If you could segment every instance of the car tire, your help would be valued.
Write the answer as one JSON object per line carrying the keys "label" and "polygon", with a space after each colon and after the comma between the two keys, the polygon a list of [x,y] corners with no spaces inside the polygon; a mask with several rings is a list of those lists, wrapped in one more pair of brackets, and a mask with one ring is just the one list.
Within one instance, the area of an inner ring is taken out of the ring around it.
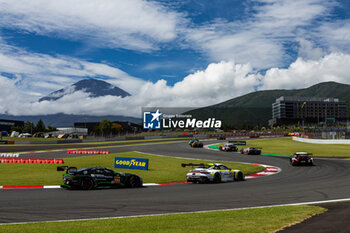
{"label": "car tire", "polygon": [[242,172],[240,171],[236,173],[234,179],[236,181],[243,181],[244,180],[244,176]]}
{"label": "car tire", "polygon": [[95,184],[94,183],[93,179],[91,178],[86,177],[86,178],[83,179],[81,183],[81,189],[85,190],[89,190],[93,189]]}
{"label": "car tire", "polygon": [[292,166],[296,166],[296,162],[292,161],[291,164]]}
{"label": "car tire", "polygon": [[214,183],[220,183],[221,181],[221,175],[219,173],[215,173],[213,180]]}
{"label": "car tire", "polygon": [[127,187],[132,188],[140,187],[140,182],[139,178],[135,176],[131,176],[128,181],[128,183]]}

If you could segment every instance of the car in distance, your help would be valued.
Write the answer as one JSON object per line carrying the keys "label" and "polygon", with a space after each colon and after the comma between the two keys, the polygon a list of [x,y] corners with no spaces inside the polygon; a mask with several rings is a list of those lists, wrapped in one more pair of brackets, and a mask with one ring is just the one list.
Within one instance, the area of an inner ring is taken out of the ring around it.
{"label": "car in distance", "polygon": [[314,162],[312,157],[311,156],[312,154],[311,153],[303,152],[295,152],[291,158],[290,156],[290,164],[293,166],[303,165],[307,165],[311,166],[314,165]]}
{"label": "car in distance", "polygon": [[190,145],[194,142],[200,141],[197,139],[190,139],[188,143]]}
{"label": "car in distance", "polygon": [[225,144],[221,146],[219,146],[219,150],[221,151],[225,151],[227,152],[232,151],[237,152],[238,150],[237,146],[234,144]]}
{"label": "car in distance", "polygon": [[217,140],[226,140],[226,137],[222,135],[220,136],[219,137],[218,135]]}
{"label": "car in distance", "polygon": [[241,151],[241,154],[254,155],[260,155],[261,153],[261,148],[251,147],[245,147],[247,148],[243,148]]}
{"label": "car in distance", "polygon": [[229,168],[223,164],[216,163],[204,164],[191,164],[193,163],[185,164],[183,162],[182,167],[190,166],[195,167],[193,166],[197,166],[197,167],[191,170],[186,174],[187,182],[198,183],[210,183],[208,182],[217,183],[235,181],[241,181],[245,180],[245,176],[241,170],[233,170]]}
{"label": "car in distance", "polygon": [[97,188],[127,187],[132,188],[138,187],[142,187],[143,183],[143,179],[136,175],[127,173],[117,172],[108,168],[102,167],[89,167],[78,169],[75,167],[71,167],[64,166],[60,167],[57,167],[57,171],[66,171],[63,175],[63,183],[60,187],[71,189],[78,189],[89,190]]}
{"label": "car in distance", "polygon": [[188,145],[192,146],[190,147],[203,147],[203,143],[202,143],[197,139]]}

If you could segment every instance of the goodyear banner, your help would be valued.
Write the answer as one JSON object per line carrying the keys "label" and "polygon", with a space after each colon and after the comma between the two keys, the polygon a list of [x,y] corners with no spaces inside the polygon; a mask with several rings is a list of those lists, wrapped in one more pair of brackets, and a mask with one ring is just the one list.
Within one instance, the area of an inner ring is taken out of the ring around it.
{"label": "goodyear banner", "polygon": [[148,170],[148,163],[149,165],[148,159],[137,158],[123,157],[115,157],[115,168],[133,169],[144,170]]}
{"label": "goodyear banner", "polygon": [[231,143],[235,145],[245,146],[246,145],[246,141],[236,140],[234,141],[229,141],[229,143]]}

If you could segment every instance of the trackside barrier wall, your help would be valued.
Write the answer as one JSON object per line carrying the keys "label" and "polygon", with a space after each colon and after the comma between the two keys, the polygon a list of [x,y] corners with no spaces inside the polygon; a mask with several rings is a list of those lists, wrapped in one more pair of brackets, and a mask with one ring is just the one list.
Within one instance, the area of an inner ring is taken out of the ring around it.
{"label": "trackside barrier wall", "polygon": [[15,157],[19,157],[19,154],[17,153],[1,153],[0,156],[0,158],[4,158]]}
{"label": "trackside barrier wall", "polygon": [[64,163],[63,159],[39,159],[21,158],[1,158],[0,161],[0,163],[33,163],[50,164],[62,164]]}
{"label": "trackside barrier wall", "polygon": [[302,142],[308,143],[321,144],[350,144],[350,139],[336,139],[332,140],[324,139],[310,139],[297,137],[293,136],[292,139],[292,140]]}
{"label": "trackside barrier wall", "polygon": [[107,154],[111,153],[109,151],[95,150],[67,150],[67,154]]}

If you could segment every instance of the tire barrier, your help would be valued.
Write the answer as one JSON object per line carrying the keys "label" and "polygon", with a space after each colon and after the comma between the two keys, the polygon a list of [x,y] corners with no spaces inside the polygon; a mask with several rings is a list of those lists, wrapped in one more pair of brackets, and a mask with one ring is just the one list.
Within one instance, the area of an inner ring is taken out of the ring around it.
{"label": "tire barrier", "polygon": [[50,164],[62,164],[64,163],[63,159],[40,159],[34,158],[36,159],[26,158],[20,158],[22,159],[16,158],[1,158],[0,161],[0,163],[33,163]]}
{"label": "tire barrier", "polygon": [[1,153],[0,156],[0,158],[18,158],[19,157],[19,153]]}
{"label": "tire barrier", "polygon": [[107,154],[111,153],[109,151],[95,150],[69,150],[68,149],[67,154]]}

